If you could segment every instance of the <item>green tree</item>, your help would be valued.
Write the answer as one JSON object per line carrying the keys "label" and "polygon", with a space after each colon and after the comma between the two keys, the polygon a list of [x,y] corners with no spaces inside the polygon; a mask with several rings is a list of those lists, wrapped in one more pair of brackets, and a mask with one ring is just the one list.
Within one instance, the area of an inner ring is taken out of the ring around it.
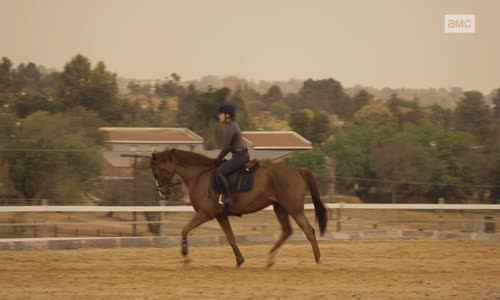
{"label": "green tree", "polygon": [[60,107],[55,103],[44,96],[27,94],[26,95],[22,95],[15,98],[12,108],[18,117],[24,118],[33,113],[40,110],[51,112],[56,112]]}
{"label": "green tree", "polygon": [[284,102],[282,101],[278,101],[280,102],[275,102],[272,104],[270,109],[271,113],[279,118],[284,118],[290,114],[291,108]]}
{"label": "green tree", "polygon": [[477,91],[468,91],[464,92],[464,96],[457,104],[455,111],[455,129],[472,133],[484,141],[484,133],[491,124],[492,118],[492,113],[487,103],[485,102],[481,93]]}
{"label": "green tree", "polygon": [[40,92],[41,88],[41,84],[43,79],[43,75],[38,68],[34,63],[31,62],[27,64],[21,63],[13,73],[13,84],[16,90],[23,90],[24,92],[35,93]]}
{"label": "green tree", "polygon": [[354,120],[356,124],[362,124],[367,122],[371,122],[376,124],[380,124],[391,118],[392,114],[388,107],[384,103],[378,102],[374,102],[364,106],[354,114]]}
{"label": "green tree", "polygon": [[98,129],[106,124],[96,113],[80,107],[79,108],[71,109],[63,113],[51,114],[45,111],[39,111],[31,115],[24,120],[18,134],[18,139],[23,140],[43,139],[52,140],[57,140],[58,138],[68,134],[73,135],[78,135],[84,139],[89,145],[101,145],[105,138],[104,133]]}
{"label": "green tree", "polygon": [[[374,150],[371,156],[371,167],[378,179],[412,182],[424,182],[429,180],[432,174],[432,160],[429,154],[421,147],[410,142],[406,139],[401,137],[396,138],[381,146]],[[378,185],[384,187],[388,187],[393,194],[393,196],[398,193],[404,192],[408,195],[417,194],[424,195],[428,190],[428,186],[424,185],[415,185],[395,182],[393,183],[382,183]],[[397,199],[393,197],[393,202]]]}
{"label": "green tree", "polygon": [[17,129],[16,139],[5,146],[10,149],[23,149],[23,151],[7,151],[2,160],[8,166],[10,179],[18,192],[27,198],[38,198],[42,197],[55,200],[60,203],[75,202],[82,198],[82,193],[88,189],[88,180],[99,174],[101,169],[102,159],[98,149],[98,142],[102,142],[103,137],[96,127],[99,125],[96,120],[95,113],[87,112],[80,108],[64,114],[58,114],[52,115],[46,112],[38,112],[26,118],[21,127]]}
{"label": "green tree", "polygon": [[0,113],[0,147],[4,144],[10,143],[15,136],[16,126],[16,121],[15,117],[11,114],[7,113]]}
{"label": "green tree", "polygon": [[316,80],[309,79],[304,82],[299,94],[302,99],[304,106],[316,110],[323,110],[327,112],[336,114],[343,119],[349,119],[352,114],[352,105],[350,98],[344,93],[341,83],[331,78],[328,79]]}
{"label": "green tree", "polygon": [[500,147],[500,88],[499,88],[496,95],[494,96],[492,100],[493,104],[493,109],[494,129],[494,141],[495,147]]}
{"label": "green tree", "polygon": [[453,124],[453,111],[450,109],[446,109],[438,105],[433,105],[428,108],[431,112],[428,118],[431,122],[437,126],[444,128],[451,128]]}
{"label": "green tree", "polygon": [[[11,148],[26,149],[26,151],[14,151],[6,153],[5,160],[9,167],[10,178],[18,192],[27,198],[47,198],[56,200],[58,203],[77,202],[81,199],[81,192],[87,189],[88,179],[99,174],[101,167],[101,157],[97,148],[88,145],[78,136],[67,135],[55,140],[48,140],[40,139],[33,141],[18,142],[11,144]],[[64,149],[70,152],[43,151],[43,149]],[[41,151],[34,149],[42,149]]]}
{"label": "green tree", "polygon": [[263,102],[267,104],[268,105],[270,105],[276,102],[281,101],[284,99],[283,93],[282,92],[279,86],[275,85],[272,85],[262,97]]}
{"label": "green tree", "polygon": [[2,62],[0,65],[0,93],[4,93],[10,90],[12,86],[12,72],[11,67],[12,69],[12,63],[10,59],[6,57],[2,57]]}
{"label": "green tree", "polygon": [[304,167],[310,169],[315,176],[317,180],[320,191],[324,194],[328,191],[329,178],[328,177],[328,171],[326,165],[325,155],[320,149],[316,149],[312,151],[300,152],[294,153],[292,157],[285,159],[285,164],[296,167]]}
{"label": "green tree", "polygon": [[324,141],[329,135],[330,134],[329,119],[328,115],[324,113],[318,112],[317,111],[311,121],[311,141],[314,143],[320,143]]}
{"label": "green tree", "polygon": [[82,55],[77,55],[69,62],[65,66],[64,70],[61,74],[57,93],[59,100],[63,103],[65,107],[70,108],[81,106],[94,111],[98,112],[103,119],[108,120],[112,119],[112,112],[116,106],[118,91],[116,79],[116,74],[107,71],[103,62],[99,62],[93,70],[90,61]]}
{"label": "green tree", "polygon": [[374,99],[374,96],[370,94],[364,90],[360,90],[353,98],[353,114]]}
{"label": "green tree", "polygon": [[500,122],[500,87],[498,90],[497,88],[497,93],[492,99],[494,115],[494,118],[496,122]]}
{"label": "green tree", "polygon": [[307,112],[308,111],[302,110],[298,110],[300,111],[294,111],[290,116],[289,124],[292,129],[301,135],[307,138],[310,138],[311,128],[311,118]]}

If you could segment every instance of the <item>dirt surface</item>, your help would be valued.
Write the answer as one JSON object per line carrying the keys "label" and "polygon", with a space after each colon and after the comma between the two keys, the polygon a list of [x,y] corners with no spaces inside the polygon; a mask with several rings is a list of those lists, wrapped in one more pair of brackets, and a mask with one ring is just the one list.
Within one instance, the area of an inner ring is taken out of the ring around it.
{"label": "dirt surface", "polygon": [[239,269],[235,267],[232,251],[229,246],[203,247],[190,247],[191,262],[185,265],[178,249],[67,250],[22,252],[5,251],[0,254],[0,299],[229,299],[495,299],[500,299],[500,243],[483,241],[368,241],[321,242],[322,264],[316,266],[309,243],[286,243],[276,258],[276,264],[270,269],[265,268],[268,251],[272,245],[240,245],[241,250],[246,259],[245,264]]}

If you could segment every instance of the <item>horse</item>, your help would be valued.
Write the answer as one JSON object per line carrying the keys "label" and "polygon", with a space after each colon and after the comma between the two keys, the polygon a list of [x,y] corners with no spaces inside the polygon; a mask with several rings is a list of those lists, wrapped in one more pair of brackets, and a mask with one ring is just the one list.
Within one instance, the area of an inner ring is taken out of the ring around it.
{"label": "horse", "polygon": [[196,213],[182,230],[181,254],[187,259],[188,251],[188,236],[189,232],[206,222],[215,218],[222,229],[228,242],[232,248],[236,259],[237,268],[241,266],[245,260],[237,245],[228,217],[254,213],[272,205],[276,216],[281,226],[281,235],[269,252],[268,267],[274,265],[274,258],[278,250],[293,232],[290,222],[289,215],[293,218],[307,238],[311,245],[316,263],[320,264],[320,252],[315,235],[315,230],[306,217],[304,211],[304,202],[306,190],[309,189],[315,209],[315,213],[321,236],[326,232],[328,217],[328,211],[321,199],[316,180],[311,171],[306,168],[295,168],[282,163],[274,163],[266,167],[261,167],[256,170],[253,188],[248,192],[240,192],[233,195],[234,202],[232,206],[227,207],[219,203],[218,196],[212,189],[211,181],[212,173],[215,168],[215,160],[194,152],[173,148],[165,151],[152,153],[150,165],[159,193],[167,200],[170,196],[170,188],[176,184],[171,182],[175,174],[179,176],[188,188],[191,203]]}

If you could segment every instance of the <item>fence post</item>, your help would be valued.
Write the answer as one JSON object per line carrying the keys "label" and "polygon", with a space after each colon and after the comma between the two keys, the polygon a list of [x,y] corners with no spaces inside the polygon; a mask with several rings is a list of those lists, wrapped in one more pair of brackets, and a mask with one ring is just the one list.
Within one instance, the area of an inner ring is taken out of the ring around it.
{"label": "fence post", "polygon": [[137,212],[133,212],[132,215],[133,222],[132,225],[132,236],[137,236]]}
{"label": "fence post", "polygon": [[[42,227],[42,237],[49,237],[48,228],[48,222],[49,218],[48,216],[49,212],[45,212],[44,214],[43,212],[44,219],[44,223]],[[44,206],[48,206],[48,200],[46,199],[42,199],[41,203],[43,207]]]}
{"label": "fence post", "polygon": [[[442,231],[443,229],[443,221],[444,223],[443,216],[443,211],[444,210],[440,209],[438,211],[438,231]],[[445,204],[445,198],[439,198],[438,200],[438,204]]]}
{"label": "fence post", "polygon": [[342,216],[342,210],[344,202],[340,202],[339,204],[340,204],[339,208],[337,208],[337,226],[336,231],[339,232],[342,230],[341,218]]}
{"label": "fence post", "polygon": [[495,233],[496,231],[496,224],[494,218],[491,216],[485,216],[484,219],[484,223],[483,232],[488,233]]}
{"label": "fence post", "polygon": [[[160,212],[160,220],[159,235],[161,236],[165,236],[166,234],[166,227],[165,220],[166,220],[165,216],[165,212],[161,211],[163,212]],[[159,205],[163,207],[164,206],[166,206],[166,200],[159,200]]]}

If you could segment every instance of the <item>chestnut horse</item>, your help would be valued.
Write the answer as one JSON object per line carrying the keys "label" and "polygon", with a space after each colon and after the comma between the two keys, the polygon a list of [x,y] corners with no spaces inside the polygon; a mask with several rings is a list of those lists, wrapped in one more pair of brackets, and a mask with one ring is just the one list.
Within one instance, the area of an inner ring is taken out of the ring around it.
{"label": "chestnut horse", "polygon": [[315,177],[308,169],[291,167],[281,163],[276,163],[266,167],[261,167],[256,170],[252,191],[233,194],[235,204],[227,208],[218,202],[218,195],[212,190],[211,183],[212,171],[215,167],[215,160],[197,153],[175,149],[152,154],[150,165],[160,194],[168,198],[170,194],[170,187],[176,184],[171,183],[175,173],[180,176],[189,189],[190,200],[196,213],[182,230],[181,254],[186,257],[188,253],[187,238],[189,232],[204,223],[215,218],[220,225],[235,255],[238,268],[245,261],[236,243],[228,217],[228,216],[254,213],[272,205],[276,216],[281,226],[282,232],[280,237],[270,251],[268,266],[272,266],[274,257],[278,250],[292,233],[292,229],[289,218],[290,215],[305,234],[312,247],[316,263],[320,263],[320,252],[313,227],[309,222],[304,213],[304,201],[306,190],[310,190],[321,235],[326,231],[328,217],[328,210],[321,200]]}

